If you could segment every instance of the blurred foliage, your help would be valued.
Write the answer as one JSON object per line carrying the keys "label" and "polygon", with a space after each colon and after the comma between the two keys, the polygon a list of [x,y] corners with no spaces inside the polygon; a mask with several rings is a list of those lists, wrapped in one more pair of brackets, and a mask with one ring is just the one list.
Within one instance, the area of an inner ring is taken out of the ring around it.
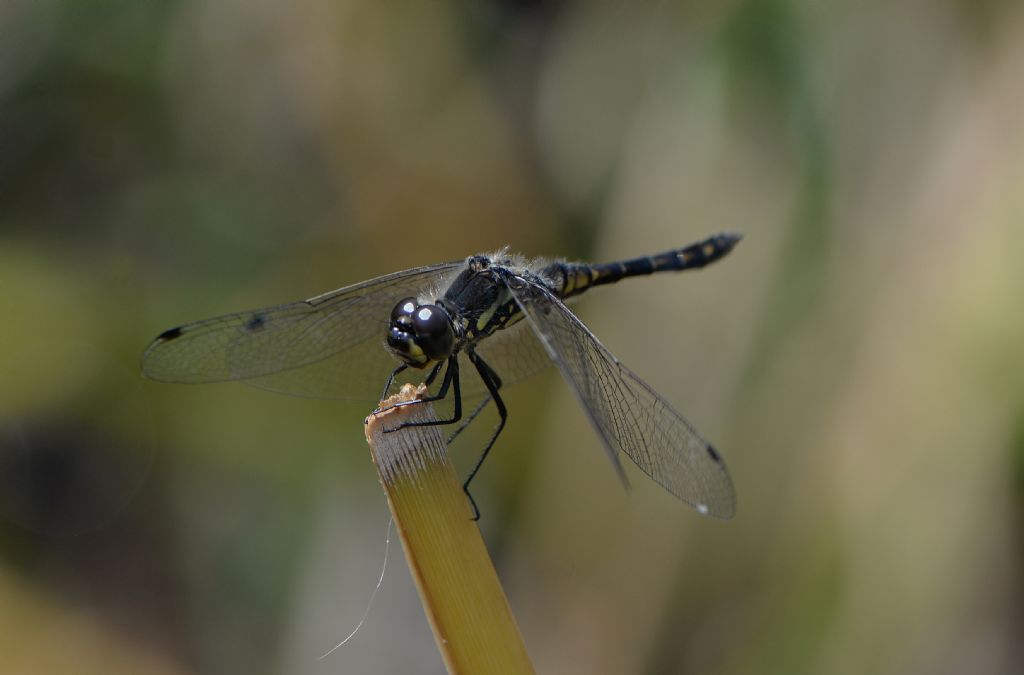
{"label": "blurred foliage", "polygon": [[[1008,673],[1022,670],[1024,536],[1024,320],[1017,308],[1024,247],[1024,11],[1016,2],[815,3],[792,0],[554,2],[486,0],[253,2],[9,0],[0,7],[0,456],[0,673],[378,673],[443,672],[413,588],[394,548],[383,588],[361,633],[323,662],[317,659],[355,626],[380,571],[387,520],[359,425],[366,407],[277,396],[239,386],[177,387],[142,381],[137,358],[158,331],[190,320],[304,297],[396,270],[508,246],[525,254],[610,259],[664,250],[728,228],[745,233],[742,246],[713,269],[612,286],[581,301],[578,312],[607,346],[684,412],[723,451],[736,482],[740,514],[729,524],[704,521],[633,471],[633,491],[621,491],[575,401],[554,372],[508,391],[510,423],[475,485],[486,534],[538,670],[553,673]],[[452,448],[460,467],[469,468],[493,415]]]}

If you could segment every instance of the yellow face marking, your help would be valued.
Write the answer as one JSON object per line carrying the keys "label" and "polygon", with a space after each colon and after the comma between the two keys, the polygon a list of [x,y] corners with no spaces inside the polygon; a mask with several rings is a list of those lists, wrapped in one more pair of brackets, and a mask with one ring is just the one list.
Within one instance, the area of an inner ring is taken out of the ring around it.
{"label": "yellow face marking", "polygon": [[426,364],[429,360],[426,356],[421,348],[414,342],[410,340],[408,343],[409,347],[408,352],[404,354],[404,358],[412,362],[419,364]]}

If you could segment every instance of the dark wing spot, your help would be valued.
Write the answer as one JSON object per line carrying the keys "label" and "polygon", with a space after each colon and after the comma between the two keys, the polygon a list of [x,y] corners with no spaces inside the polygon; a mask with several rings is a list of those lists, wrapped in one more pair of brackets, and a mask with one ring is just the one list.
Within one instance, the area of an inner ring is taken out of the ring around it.
{"label": "dark wing spot", "polygon": [[158,341],[168,341],[180,337],[183,333],[182,327],[175,327],[162,332],[157,338]]}
{"label": "dark wing spot", "polygon": [[712,445],[708,444],[706,447],[706,450],[711,459],[719,464],[723,463],[721,457]]}
{"label": "dark wing spot", "polygon": [[252,316],[244,325],[246,330],[254,332],[262,329],[265,325],[265,315],[258,313]]}

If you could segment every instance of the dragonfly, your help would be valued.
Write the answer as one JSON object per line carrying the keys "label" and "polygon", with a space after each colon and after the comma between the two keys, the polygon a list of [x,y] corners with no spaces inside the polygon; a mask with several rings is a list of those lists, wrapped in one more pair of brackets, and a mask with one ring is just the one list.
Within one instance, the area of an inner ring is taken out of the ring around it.
{"label": "dragonfly", "polygon": [[[501,390],[554,364],[585,411],[622,483],[629,485],[620,456],[625,455],[650,478],[703,515],[725,520],[735,516],[735,491],[722,457],[669,402],[618,360],[565,304],[592,288],[639,276],[701,268],[726,256],[742,238],[736,233],[720,233],[689,245],[658,254],[599,264],[527,258],[504,251],[389,274],[296,302],[230,314],[172,328],[157,335],[142,357],[142,372],[153,380],[178,383],[203,383],[233,381],[300,396],[349,400],[383,400],[397,383],[419,380],[430,387],[440,378],[436,392],[411,404],[451,399],[451,416],[401,425],[458,425],[449,443],[491,403],[499,415],[497,425],[462,486],[478,519],[479,511],[468,488],[509,420]],[[463,416],[463,398],[482,398],[473,413]],[[383,380],[383,394],[373,398]]]}

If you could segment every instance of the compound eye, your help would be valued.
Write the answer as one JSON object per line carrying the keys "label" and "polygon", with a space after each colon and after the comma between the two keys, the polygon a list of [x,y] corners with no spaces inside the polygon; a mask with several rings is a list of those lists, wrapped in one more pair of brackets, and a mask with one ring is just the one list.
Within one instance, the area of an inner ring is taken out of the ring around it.
{"label": "compound eye", "polygon": [[391,322],[393,323],[397,322],[400,318],[411,316],[415,310],[417,305],[416,299],[411,297],[400,300],[393,309],[391,315]]}
{"label": "compound eye", "polygon": [[450,353],[454,342],[454,337],[447,314],[441,308],[434,305],[424,305],[416,309],[413,315],[413,324],[416,334],[416,340],[426,354],[433,359],[444,358]]}
{"label": "compound eye", "polygon": [[413,316],[413,324],[418,336],[428,337],[442,334],[448,327],[447,317],[440,311],[436,307],[427,305],[419,308]]}

